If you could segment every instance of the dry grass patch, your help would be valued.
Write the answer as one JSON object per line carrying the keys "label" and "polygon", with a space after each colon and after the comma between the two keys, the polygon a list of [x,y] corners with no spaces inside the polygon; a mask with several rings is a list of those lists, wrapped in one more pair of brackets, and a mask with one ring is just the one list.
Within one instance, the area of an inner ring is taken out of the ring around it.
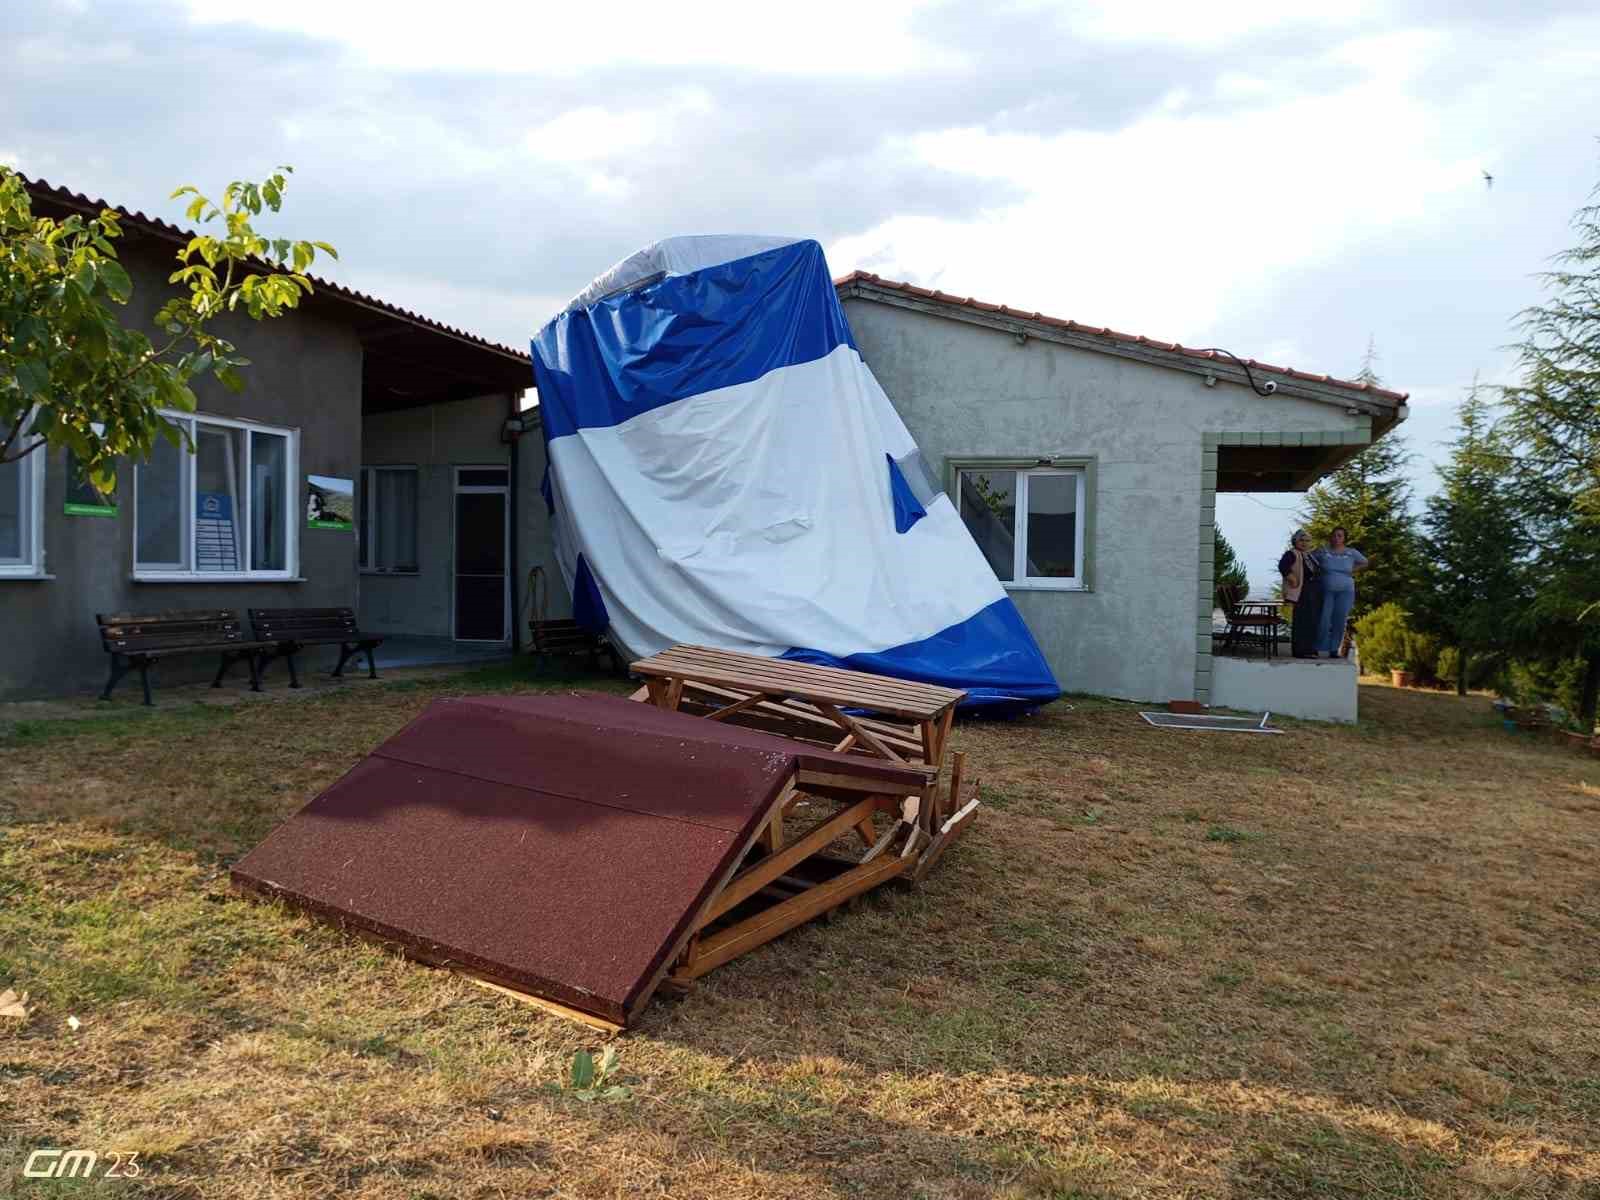
{"label": "dry grass patch", "polygon": [[0,1195],[26,1187],[16,1173],[28,1149],[46,1145],[138,1150],[147,1174],[115,1195],[283,1196],[1596,1197],[1600,1187],[1600,766],[1499,730],[1484,702],[1365,687],[1361,729],[1298,725],[1284,738],[1237,739],[1148,729],[1127,705],[1084,699],[1028,719],[962,725],[956,740],[982,778],[990,811],[918,891],[885,891],[711,975],[684,1001],[660,1001],[618,1046],[623,1099],[587,1102],[563,1085],[573,1055],[595,1036],[226,889],[226,865],[440,693],[528,685],[494,669],[420,685],[369,685],[295,702],[23,723],[0,738],[0,984],[32,992],[33,1015],[0,1028]]}

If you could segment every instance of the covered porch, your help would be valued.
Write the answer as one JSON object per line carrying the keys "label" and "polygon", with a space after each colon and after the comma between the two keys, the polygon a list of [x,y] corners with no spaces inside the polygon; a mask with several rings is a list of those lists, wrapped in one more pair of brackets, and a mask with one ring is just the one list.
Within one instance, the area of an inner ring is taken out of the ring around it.
{"label": "covered porch", "polygon": [[[1288,622],[1256,629],[1254,637],[1228,637],[1228,617],[1215,582],[1214,549],[1216,495],[1234,493],[1303,493],[1355,456],[1405,417],[1405,406],[1362,410],[1353,405],[1346,413],[1355,427],[1314,432],[1205,433],[1203,439],[1200,605],[1204,611],[1196,672],[1196,698],[1212,707],[1274,712],[1297,718],[1352,723],[1358,719],[1359,651],[1354,646],[1344,658],[1296,659],[1290,651]],[[1263,563],[1250,562],[1253,585],[1248,599],[1258,615],[1276,612],[1271,577],[1262,583]]]}

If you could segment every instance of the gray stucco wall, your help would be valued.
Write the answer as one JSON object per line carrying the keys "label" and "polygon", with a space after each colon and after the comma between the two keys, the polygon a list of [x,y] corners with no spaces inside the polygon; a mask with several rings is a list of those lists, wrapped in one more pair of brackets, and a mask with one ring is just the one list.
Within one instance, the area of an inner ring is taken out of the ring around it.
{"label": "gray stucco wall", "polygon": [[[81,692],[103,685],[108,665],[96,631],[96,613],[210,608],[298,607],[352,605],[356,602],[356,543],[354,533],[300,528],[300,582],[134,582],[132,464],[119,467],[119,512],[115,518],[64,515],[68,471],[63,454],[48,458],[44,504],[44,570],[55,578],[39,580],[0,579],[0,628],[7,635],[0,659],[0,698]],[[219,324],[216,331],[233,340],[252,365],[244,369],[245,389],[236,395],[207,378],[195,384],[200,413],[255,421],[300,430],[298,478],[292,480],[298,513],[304,513],[306,473],[352,478],[359,463],[362,349],[352,330],[304,310],[259,325],[244,319]],[[148,330],[150,316],[169,293],[167,258],[145,257],[129,246],[123,259],[136,286],[124,323]],[[169,660],[158,668],[158,677],[175,682],[210,677],[216,660],[194,657]],[[136,691],[137,678],[121,686]]]}
{"label": "gray stucco wall", "polygon": [[509,464],[509,449],[501,440],[501,430],[509,414],[510,399],[500,394],[367,416],[362,441],[362,466],[417,466],[418,474],[417,575],[362,573],[360,615],[362,627],[378,633],[452,637],[452,593],[454,578],[454,467]]}
{"label": "gray stucco wall", "polygon": [[1065,689],[1136,699],[1204,698],[1209,681],[1209,566],[1216,441],[1203,436],[1244,431],[1334,432],[1338,438],[1366,441],[1370,419],[1349,416],[1333,405],[1279,395],[1266,398],[1225,380],[1209,388],[1195,375],[1033,338],[1019,344],[1012,334],[854,297],[844,304],[857,345],[931,465],[943,475],[951,458],[1094,458],[1096,491],[1086,499],[1093,512],[1092,577],[1087,591],[1008,590]]}
{"label": "gray stucco wall", "polygon": [[571,617],[571,600],[554,553],[550,518],[540,488],[547,461],[543,434],[538,422],[538,410],[534,407],[523,414],[528,431],[518,441],[517,455],[520,497],[518,514],[519,591],[526,609],[520,614],[522,639],[527,640],[526,620],[533,615],[533,599],[526,593],[533,568],[540,567],[543,582],[541,590],[543,615],[547,619]]}

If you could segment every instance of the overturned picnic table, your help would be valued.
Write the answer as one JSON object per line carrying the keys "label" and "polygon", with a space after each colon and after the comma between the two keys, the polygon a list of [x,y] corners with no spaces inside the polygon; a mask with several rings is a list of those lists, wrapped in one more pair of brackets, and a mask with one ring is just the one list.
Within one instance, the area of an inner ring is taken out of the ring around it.
{"label": "overturned picnic table", "polygon": [[842,752],[855,752],[940,770],[956,706],[966,691],[833,667],[818,666],[693,645],[678,645],[632,664],[631,671],[645,680],[645,688],[633,696],[667,710],[695,711],[717,721],[739,716],[742,724],[766,728]]}
{"label": "overturned picnic table", "polygon": [[[956,705],[966,691],[845,669],[819,666],[694,645],[678,645],[632,664],[630,671],[645,682],[630,698],[662,708],[775,733],[829,750],[877,758],[927,772],[927,794],[904,812],[904,823],[921,829],[923,842],[910,842],[907,847],[928,846],[917,875],[925,874],[953,839],[965,831],[976,805],[977,781],[965,778],[961,754],[956,755],[945,786],[940,779]],[[872,843],[871,823],[863,823],[862,837]]]}

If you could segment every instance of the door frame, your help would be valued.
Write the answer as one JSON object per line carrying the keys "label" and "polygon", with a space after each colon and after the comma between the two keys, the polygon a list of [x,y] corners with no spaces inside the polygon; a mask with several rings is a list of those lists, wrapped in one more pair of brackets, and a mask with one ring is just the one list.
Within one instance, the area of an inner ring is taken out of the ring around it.
{"label": "door frame", "polygon": [[[510,469],[508,464],[503,463],[459,464],[452,466],[452,492],[450,574],[450,626],[452,640],[477,644],[503,644],[509,642],[511,630],[511,576],[513,567],[510,558]],[[503,497],[502,514],[502,533],[503,555],[505,563],[502,636],[496,639],[469,639],[458,636],[457,617],[457,583],[458,573],[457,540],[459,497],[464,494],[497,494]],[[507,483],[500,485],[463,485],[460,480],[462,471],[501,470],[505,472]]]}

